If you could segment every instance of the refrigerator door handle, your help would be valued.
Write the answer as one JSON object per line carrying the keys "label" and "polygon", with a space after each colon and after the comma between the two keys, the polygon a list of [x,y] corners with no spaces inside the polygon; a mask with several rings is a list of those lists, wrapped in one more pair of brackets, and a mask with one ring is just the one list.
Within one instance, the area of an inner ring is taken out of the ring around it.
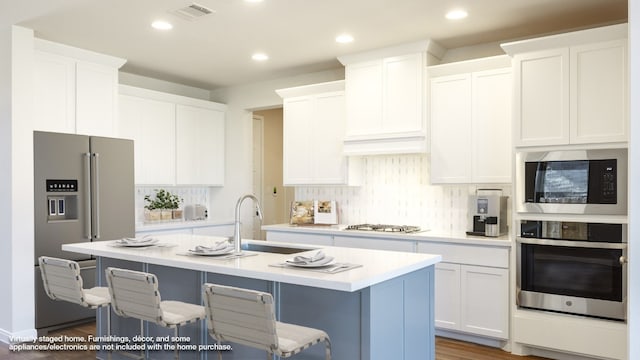
{"label": "refrigerator door handle", "polygon": [[100,239],[100,214],[99,177],[99,153],[92,153],[91,160],[92,158],[92,225],[93,223],[92,230],[93,239]]}
{"label": "refrigerator door handle", "polygon": [[85,198],[84,235],[85,238],[90,240],[92,238],[91,223],[91,217],[92,213],[91,204],[91,191],[90,187],[89,182],[91,178],[91,153],[84,153],[85,167],[85,179],[84,184],[86,184],[84,187],[85,191],[84,198]]}

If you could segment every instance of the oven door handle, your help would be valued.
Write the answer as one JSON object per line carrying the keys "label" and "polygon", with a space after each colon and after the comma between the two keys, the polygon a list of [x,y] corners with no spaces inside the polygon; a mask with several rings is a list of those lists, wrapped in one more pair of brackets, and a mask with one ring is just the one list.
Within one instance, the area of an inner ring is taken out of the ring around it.
{"label": "oven door handle", "polygon": [[627,243],[608,243],[600,242],[578,241],[560,240],[550,239],[528,238],[517,237],[516,239],[518,243],[538,245],[564,246],[566,247],[589,248],[614,249],[618,249],[627,250]]}

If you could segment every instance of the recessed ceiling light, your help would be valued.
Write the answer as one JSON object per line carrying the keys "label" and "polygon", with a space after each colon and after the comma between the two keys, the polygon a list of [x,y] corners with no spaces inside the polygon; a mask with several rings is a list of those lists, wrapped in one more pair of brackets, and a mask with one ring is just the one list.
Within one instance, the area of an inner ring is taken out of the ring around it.
{"label": "recessed ceiling light", "polygon": [[150,25],[154,28],[158,30],[169,30],[173,28],[173,26],[171,23],[161,20],[156,20]]}
{"label": "recessed ceiling light", "polygon": [[452,20],[457,20],[466,18],[468,15],[467,11],[466,11],[462,9],[457,9],[449,11],[446,15],[445,15],[447,19]]}
{"label": "recessed ceiling light", "polygon": [[268,55],[267,55],[263,53],[257,53],[252,55],[252,59],[256,61],[265,61],[269,59]]}
{"label": "recessed ceiling light", "polygon": [[338,36],[337,36],[335,40],[336,42],[344,44],[353,42],[354,40],[353,36],[352,36],[348,34],[342,34]]}

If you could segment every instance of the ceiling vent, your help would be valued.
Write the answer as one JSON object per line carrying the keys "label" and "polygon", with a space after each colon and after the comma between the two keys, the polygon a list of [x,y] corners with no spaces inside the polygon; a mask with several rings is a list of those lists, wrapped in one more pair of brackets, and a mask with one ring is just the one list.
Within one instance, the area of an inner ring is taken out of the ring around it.
{"label": "ceiling vent", "polygon": [[192,2],[192,4],[183,8],[178,9],[174,11],[174,14],[186,20],[193,21],[201,18],[207,15],[214,13],[215,11],[198,4]]}

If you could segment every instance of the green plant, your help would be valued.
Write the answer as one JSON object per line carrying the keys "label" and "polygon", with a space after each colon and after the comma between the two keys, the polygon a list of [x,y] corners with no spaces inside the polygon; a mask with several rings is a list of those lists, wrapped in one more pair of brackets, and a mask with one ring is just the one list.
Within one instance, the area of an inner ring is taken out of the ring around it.
{"label": "green plant", "polygon": [[180,204],[183,200],[182,198],[163,189],[155,189],[156,193],[153,200],[150,195],[145,195],[144,199],[147,204],[143,207],[148,210],[163,209],[178,209]]}

